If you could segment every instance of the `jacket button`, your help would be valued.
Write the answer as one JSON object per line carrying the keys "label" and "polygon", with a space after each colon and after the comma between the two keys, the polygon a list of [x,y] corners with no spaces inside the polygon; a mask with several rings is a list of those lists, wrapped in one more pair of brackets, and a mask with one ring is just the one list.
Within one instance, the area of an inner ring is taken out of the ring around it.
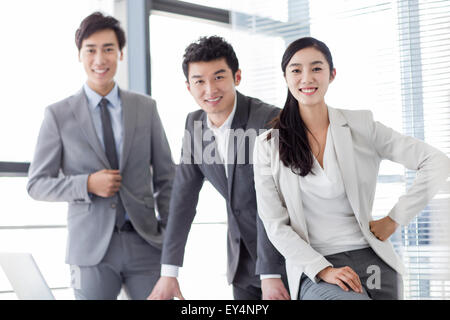
{"label": "jacket button", "polygon": [[111,208],[115,209],[116,207],[116,203],[112,203],[111,206]]}

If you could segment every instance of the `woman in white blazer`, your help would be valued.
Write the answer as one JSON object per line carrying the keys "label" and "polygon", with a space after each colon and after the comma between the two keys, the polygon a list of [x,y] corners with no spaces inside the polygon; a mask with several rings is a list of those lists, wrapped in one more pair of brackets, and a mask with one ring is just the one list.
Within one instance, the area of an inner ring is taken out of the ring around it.
{"label": "woman in white blazer", "polygon": [[[437,192],[450,173],[450,160],[446,155],[422,141],[401,134],[373,120],[371,111],[355,111],[336,109],[327,106],[324,99],[328,86],[336,76],[330,51],[324,43],[313,38],[308,37],[296,40],[286,49],[282,61],[282,68],[288,87],[288,96],[283,110],[273,122],[273,128],[257,138],[254,154],[254,176],[259,214],[263,222],[270,240],[285,258],[291,299],[401,299],[403,265],[388,239],[399,225],[406,225],[421,211]],[[402,164],[407,168],[417,171],[416,179],[405,195],[401,196],[386,217],[376,221],[372,220],[372,210],[379,165],[384,158]]]}

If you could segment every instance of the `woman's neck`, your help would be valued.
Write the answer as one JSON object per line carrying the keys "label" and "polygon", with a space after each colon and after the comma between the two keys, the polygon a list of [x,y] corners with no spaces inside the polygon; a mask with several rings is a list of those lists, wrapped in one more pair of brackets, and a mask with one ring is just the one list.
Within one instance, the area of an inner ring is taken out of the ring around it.
{"label": "woman's neck", "polygon": [[308,129],[314,134],[316,132],[320,132],[327,129],[329,124],[328,109],[325,103],[320,105],[310,106],[299,106],[299,110],[303,121]]}

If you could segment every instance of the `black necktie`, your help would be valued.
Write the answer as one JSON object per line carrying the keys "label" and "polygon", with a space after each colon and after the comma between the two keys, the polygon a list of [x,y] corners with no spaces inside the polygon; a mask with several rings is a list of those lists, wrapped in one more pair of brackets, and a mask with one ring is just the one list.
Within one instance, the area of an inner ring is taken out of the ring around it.
{"label": "black necktie", "polygon": [[[116,170],[119,169],[119,164],[117,154],[115,141],[112,126],[110,114],[108,108],[107,109],[108,100],[103,97],[99,104],[101,112],[101,117],[103,133],[105,152],[112,169]],[[122,226],[125,220],[125,210],[122,203],[121,198],[119,193],[117,193],[118,201],[116,205],[116,225],[119,229]]]}

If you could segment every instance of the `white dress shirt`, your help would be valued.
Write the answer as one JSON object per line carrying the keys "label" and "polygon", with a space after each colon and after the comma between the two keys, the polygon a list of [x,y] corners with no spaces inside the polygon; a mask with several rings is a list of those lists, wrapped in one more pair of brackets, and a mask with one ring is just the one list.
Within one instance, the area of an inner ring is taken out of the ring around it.
{"label": "white dress shirt", "polygon": [[219,156],[224,166],[226,176],[228,179],[227,164],[227,160],[229,141],[230,132],[231,126],[234,116],[236,109],[237,99],[235,99],[233,110],[223,124],[219,127],[215,126],[210,120],[207,116],[207,125],[209,129],[213,132]]}
{"label": "white dress shirt", "polygon": [[364,248],[369,246],[362,233],[352,209],[346,194],[342,177],[337,160],[331,130],[328,129],[323,160],[323,169],[314,156],[313,174],[310,173],[304,177],[299,177],[302,194],[302,201],[308,232],[311,247],[324,256],[342,252]]}

